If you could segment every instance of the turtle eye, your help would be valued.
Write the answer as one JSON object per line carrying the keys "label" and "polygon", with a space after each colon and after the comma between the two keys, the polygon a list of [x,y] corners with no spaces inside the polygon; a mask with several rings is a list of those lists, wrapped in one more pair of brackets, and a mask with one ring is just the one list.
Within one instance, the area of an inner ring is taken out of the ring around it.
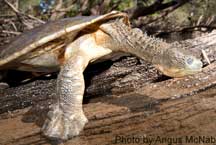
{"label": "turtle eye", "polygon": [[188,63],[186,64],[192,65],[193,61],[194,61],[193,58],[189,57],[190,58],[187,58],[186,62]]}

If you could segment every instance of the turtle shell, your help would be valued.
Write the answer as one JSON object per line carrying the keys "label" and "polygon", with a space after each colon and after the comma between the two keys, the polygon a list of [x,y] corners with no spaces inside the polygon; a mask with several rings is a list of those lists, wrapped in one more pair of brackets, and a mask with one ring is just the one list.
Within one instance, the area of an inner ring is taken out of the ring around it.
{"label": "turtle shell", "polygon": [[[91,25],[95,24],[96,25],[100,25],[101,23],[105,23],[107,20],[119,18],[123,18],[125,23],[129,25],[128,16],[124,13],[122,13],[117,11],[113,11],[111,12],[103,15],[97,16],[81,16],[70,18],[66,18],[54,21],[51,21],[45,24],[43,24],[24,33],[18,36],[10,43],[4,47],[0,48],[0,69],[7,65],[14,64],[14,62],[18,62],[22,60],[25,60],[25,56],[27,59],[33,51],[34,55],[39,55],[48,51],[45,51],[45,47],[48,43],[59,43],[62,41],[67,41],[63,39],[65,36],[70,37],[70,41],[73,41],[74,39],[80,31]],[[42,53],[38,53],[40,49]],[[56,47],[51,47],[52,50]],[[55,42],[55,40],[59,41]],[[17,65],[20,63],[16,63]]]}

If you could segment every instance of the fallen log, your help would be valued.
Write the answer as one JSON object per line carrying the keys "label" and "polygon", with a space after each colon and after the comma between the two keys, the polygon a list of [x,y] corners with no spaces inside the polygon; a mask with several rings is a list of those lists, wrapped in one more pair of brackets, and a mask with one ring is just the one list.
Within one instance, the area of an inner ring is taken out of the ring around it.
{"label": "fallen log", "polygon": [[[180,79],[168,80],[142,87],[136,91],[132,92],[104,97],[93,98],[90,102],[84,105],[84,110],[89,120],[89,122],[80,136],[65,143],[65,145],[73,144],[77,145],[78,144],[113,144],[117,143],[122,144],[129,143],[131,142],[127,139],[138,138],[140,144],[142,138],[153,138],[157,144],[163,144],[156,140],[158,137],[163,138],[179,138],[184,143],[190,140],[190,144],[197,144],[191,139],[186,140],[186,138],[196,138],[200,136],[209,137],[215,137],[216,105],[216,63],[213,63],[204,70],[203,72],[196,75]],[[40,127],[43,121],[49,100],[35,100],[34,105],[30,108],[21,109],[11,113],[4,119],[0,119],[0,140],[2,144],[47,144],[51,143],[40,134]],[[178,93],[181,93],[177,96],[174,96]],[[45,92],[41,91],[41,95]],[[198,79],[200,77],[203,79]]]}

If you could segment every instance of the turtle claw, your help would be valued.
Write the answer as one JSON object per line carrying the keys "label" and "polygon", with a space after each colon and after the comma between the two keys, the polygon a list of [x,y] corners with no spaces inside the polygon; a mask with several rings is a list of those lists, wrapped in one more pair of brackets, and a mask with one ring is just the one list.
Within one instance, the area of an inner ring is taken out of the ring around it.
{"label": "turtle claw", "polygon": [[45,136],[49,137],[50,139],[54,139],[67,140],[78,135],[82,130],[84,127],[84,126],[88,121],[83,112],[83,111],[76,112],[73,114],[69,116],[63,112],[63,111],[58,108],[57,108],[48,113],[48,118],[45,122],[42,128],[42,130]]}

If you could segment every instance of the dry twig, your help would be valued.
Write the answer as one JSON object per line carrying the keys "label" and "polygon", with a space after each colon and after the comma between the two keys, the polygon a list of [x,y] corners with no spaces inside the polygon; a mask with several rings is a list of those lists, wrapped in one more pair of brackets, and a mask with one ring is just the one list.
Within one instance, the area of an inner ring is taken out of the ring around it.
{"label": "dry twig", "polygon": [[25,14],[21,12],[16,8],[9,2],[6,0],[3,1],[15,12],[18,16],[21,15],[27,16],[27,17],[37,21],[43,24],[46,23],[44,21],[31,15],[27,14]]}
{"label": "dry twig", "polygon": [[21,33],[22,32],[11,31],[3,30],[2,33],[6,33],[11,34],[20,35]]}

